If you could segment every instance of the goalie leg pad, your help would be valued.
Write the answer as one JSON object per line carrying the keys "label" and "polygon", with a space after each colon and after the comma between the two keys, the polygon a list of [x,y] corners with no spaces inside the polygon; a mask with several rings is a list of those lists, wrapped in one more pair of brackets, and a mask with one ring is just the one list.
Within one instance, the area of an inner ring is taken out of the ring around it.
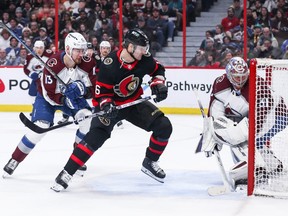
{"label": "goalie leg pad", "polygon": [[241,184],[247,183],[247,175],[248,165],[246,161],[240,161],[232,167],[231,168],[229,172],[230,179],[236,184],[234,185]]}

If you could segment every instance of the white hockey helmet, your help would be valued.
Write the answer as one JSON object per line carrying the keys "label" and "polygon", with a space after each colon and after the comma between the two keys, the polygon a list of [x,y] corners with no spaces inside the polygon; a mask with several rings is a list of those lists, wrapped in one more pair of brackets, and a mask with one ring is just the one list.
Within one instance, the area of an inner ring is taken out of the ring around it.
{"label": "white hockey helmet", "polygon": [[107,41],[102,41],[100,44],[100,48],[105,47],[111,48],[111,46],[109,42]]}
{"label": "white hockey helmet", "polygon": [[248,79],[249,75],[249,69],[247,63],[240,57],[232,57],[226,66],[226,71],[227,77],[232,85],[236,88],[238,89],[242,88]]}
{"label": "white hockey helmet", "polygon": [[67,35],[65,39],[65,51],[70,57],[72,54],[72,50],[75,49],[83,49],[85,52],[87,49],[87,42],[83,35],[79,33],[75,32],[72,32]]}
{"label": "white hockey helmet", "polygon": [[41,40],[37,40],[34,44],[34,48],[44,48],[45,46],[43,41]]}

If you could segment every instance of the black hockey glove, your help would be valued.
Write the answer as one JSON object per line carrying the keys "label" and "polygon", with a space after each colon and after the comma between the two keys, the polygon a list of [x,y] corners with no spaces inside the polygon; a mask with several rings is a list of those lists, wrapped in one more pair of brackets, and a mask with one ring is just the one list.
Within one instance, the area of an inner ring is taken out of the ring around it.
{"label": "black hockey glove", "polygon": [[165,78],[162,76],[156,76],[150,81],[149,82],[152,93],[152,95],[156,95],[156,98],[154,100],[155,102],[159,102],[167,98],[168,93],[168,89],[165,85]]}
{"label": "black hockey glove", "polygon": [[112,118],[116,118],[118,114],[118,110],[114,104],[113,100],[111,98],[107,98],[103,99],[100,103],[100,109],[106,113],[103,116],[103,117],[111,119]]}
{"label": "black hockey glove", "polygon": [[73,82],[68,85],[63,93],[65,96],[72,100],[76,99],[77,98],[83,97],[86,93],[87,92],[86,87],[84,83],[78,80]]}

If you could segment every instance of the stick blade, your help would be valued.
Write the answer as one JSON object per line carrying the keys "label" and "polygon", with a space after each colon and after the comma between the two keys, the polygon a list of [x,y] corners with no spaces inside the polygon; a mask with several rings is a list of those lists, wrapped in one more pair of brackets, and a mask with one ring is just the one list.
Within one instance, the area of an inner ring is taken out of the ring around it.
{"label": "stick blade", "polygon": [[213,186],[208,188],[207,191],[210,196],[216,196],[223,195],[231,193],[231,190],[227,187],[223,185],[221,186]]}

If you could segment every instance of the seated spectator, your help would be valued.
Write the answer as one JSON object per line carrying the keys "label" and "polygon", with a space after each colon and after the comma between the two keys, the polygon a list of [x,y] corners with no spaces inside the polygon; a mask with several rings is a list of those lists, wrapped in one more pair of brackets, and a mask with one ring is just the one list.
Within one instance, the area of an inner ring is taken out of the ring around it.
{"label": "seated spectator", "polygon": [[26,63],[27,53],[28,55],[26,48],[22,47],[20,49],[19,55],[14,62],[13,66],[24,66]]}
{"label": "seated spectator", "polygon": [[265,0],[264,4],[263,2],[263,7],[267,8],[268,13],[271,13],[273,9],[277,8],[277,4],[276,4],[275,0]]}
{"label": "seated spectator", "polygon": [[230,60],[234,55],[233,56],[233,51],[232,51],[228,49],[226,49],[222,54],[220,58],[220,66],[221,68],[225,68],[228,63]]}
{"label": "seated spectator", "polygon": [[261,10],[261,12],[256,21],[256,22],[262,26],[262,28],[264,27],[268,27],[270,28],[271,21],[269,13],[266,7],[262,7]]}
{"label": "seated spectator", "polygon": [[252,9],[251,8],[247,8],[247,26],[251,28],[254,28],[252,27],[256,24],[256,20],[258,20],[254,18]]}
{"label": "seated spectator", "polygon": [[77,19],[75,21],[75,26],[78,31],[79,29],[81,24],[85,24],[88,30],[89,29],[93,29],[94,24],[92,19],[88,17],[87,12],[85,10],[81,10],[80,12],[79,10],[79,17],[77,17]]}
{"label": "seated spectator", "polygon": [[23,29],[22,25],[19,25],[18,21],[14,18],[12,17],[9,22],[10,26],[10,30],[14,32],[19,38],[22,36],[22,29]]}
{"label": "seated spectator", "polygon": [[234,8],[230,7],[229,7],[227,11],[227,17],[224,17],[221,21],[221,25],[223,26],[224,32],[226,32],[230,30],[231,29],[232,29],[238,25],[239,25],[239,20],[235,15],[235,13]]}
{"label": "seated spectator", "polygon": [[273,35],[275,36],[279,44],[282,44],[288,37],[288,30],[287,25],[288,27],[288,22],[287,18],[284,13],[282,9],[278,9],[275,17],[276,18],[271,21],[271,27]]}
{"label": "seated spectator", "polygon": [[[182,22],[181,20],[177,20],[177,16],[175,11],[171,9],[169,9],[168,5],[168,1],[164,0],[162,3],[162,9],[160,9],[160,14],[161,18],[162,18],[167,21],[168,29],[168,35],[172,35],[171,34],[174,36],[175,31],[175,27],[177,27],[177,30],[183,28],[180,28],[181,22]],[[172,42],[172,38],[171,38],[168,37],[169,42],[170,40],[171,39]],[[169,31],[173,31],[173,33],[169,33]]]}
{"label": "seated spectator", "polygon": [[19,43],[17,39],[13,37],[11,37],[10,40],[10,46],[5,49],[7,58],[10,63],[10,65],[15,65],[15,61],[16,59],[19,55],[20,51],[20,49],[18,45]]}
{"label": "seated spectator", "polygon": [[258,58],[271,58],[275,59],[280,58],[281,52],[280,50],[280,54],[278,49],[273,47],[272,44],[272,43],[271,39],[267,38],[265,38],[264,41],[263,45],[260,47],[256,48],[258,52]]}
{"label": "seated spectator", "polygon": [[22,30],[22,34],[21,39],[25,41],[27,39],[33,39],[32,32],[30,28],[28,27],[24,27]]}
{"label": "seated spectator", "polygon": [[207,53],[206,55],[207,61],[206,59],[207,63],[205,67],[206,68],[218,68],[220,67],[220,63],[221,62],[217,61],[216,62],[215,55],[211,53]]}
{"label": "seated spectator", "polygon": [[47,31],[47,36],[51,38],[53,40],[55,40],[55,28],[54,21],[52,17],[48,17],[43,21],[41,26],[45,27]]}
{"label": "seated spectator", "polygon": [[153,9],[154,8],[153,5],[153,1],[151,0],[146,0],[145,6],[144,6],[143,10],[144,16],[146,19],[150,17],[152,17]]}
{"label": "seated spectator", "polygon": [[243,9],[241,5],[241,1],[239,0],[233,0],[233,4],[230,6],[234,8],[234,12],[236,17],[239,19],[243,16]]}
{"label": "seated spectator", "polygon": [[79,0],[79,4],[78,8],[74,8],[72,11],[72,15],[74,20],[78,20],[77,19],[80,15],[80,11],[83,11],[84,10],[88,16],[89,18],[90,11],[91,9],[87,7],[86,6],[86,0]]}
{"label": "seated spectator", "polygon": [[111,36],[113,36],[113,30],[111,26],[109,24],[108,20],[104,19],[102,20],[102,24],[100,28],[96,30],[95,35],[97,38],[99,43],[100,42],[104,39],[101,38],[103,38],[103,34],[106,33],[108,36],[109,37],[104,40],[109,40],[107,39]]}
{"label": "seated spectator", "polygon": [[4,49],[0,47],[0,66],[10,66],[12,65],[8,58],[7,59],[7,55],[5,49]]}
{"label": "seated spectator", "polygon": [[11,27],[9,22],[10,20],[10,16],[8,12],[4,11],[2,15],[2,18],[0,20],[1,21],[9,27]]}
{"label": "seated spectator", "polygon": [[15,11],[15,18],[22,27],[22,28],[26,26],[27,26],[27,25],[29,21],[27,18],[23,17],[23,11],[21,7],[17,7]]}
{"label": "seated spectator", "polygon": [[63,2],[64,8],[65,6],[66,11],[71,12],[76,8],[80,7],[79,6],[79,2],[75,0],[67,0]]}
{"label": "seated spectator", "polygon": [[262,35],[260,35],[260,37],[257,43],[257,47],[259,47],[263,46],[265,39],[267,39],[267,38],[271,40],[272,44],[273,47],[278,48],[279,46],[277,39],[276,39],[268,27],[264,27],[262,30]]}
{"label": "seated spectator", "polygon": [[132,5],[130,1],[128,1],[124,3],[123,11],[123,15],[126,19],[125,20],[125,24],[128,28],[132,28],[135,24],[134,22],[136,15],[136,13],[133,6]]}
{"label": "seated spectator", "polygon": [[109,37],[109,39],[108,40],[111,46],[111,51],[115,51],[119,50],[119,48],[118,44],[115,43],[115,39],[113,37]]}
{"label": "seated spectator", "polygon": [[205,32],[205,39],[203,39],[200,45],[199,49],[201,50],[205,50],[205,49],[207,42],[208,37],[209,38],[213,38],[213,36],[214,36],[212,31],[209,30]]}
{"label": "seated spectator", "polygon": [[274,8],[272,11],[273,17],[275,17],[277,13],[278,8],[279,9],[283,10],[284,14],[284,16],[288,17],[288,2],[284,0],[277,0],[277,8]]}
{"label": "seated spectator", "polygon": [[221,24],[217,25],[216,25],[213,35],[214,35],[213,40],[214,38],[214,45],[217,50],[221,49],[223,43],[223,39],[226,35],[224,31],[223,33],[223,28]]}
{"label": "seated spectator", "polygon": [[[152,17],[148,18],[147,23],[147,27],[152,30],[154,36],[156,36],[156,39],[157,41],[161,46],[162,47],[166,45],[166,41],[168,37],[171,38],[173,37],[173,32],[171,36],[167,34],[167,29],[168,29],[166,20],[162,19],[160,16],[159,9],[155,8],[154,7]],[[170,33],[171,35],[171,32]]]}
{"label": "seated spectator", "polygon": [[36,42],[34,41],[40,40],[44,42],[45,46],[45,47],[47,50],[52,42],[51,38],[47,36],[47,31],[45,27],[41,27],[39,30],[39,36],[34,38],[33,40],[33,44]]}
{"label": "seated spectator", "polygon": [[135,10],[142,9],[144,6],[146,1],[144,0],[132,0],[132,6],[133,6]]}
{"label": "seated spectator", "polygon": [[262,26],[260,24],[256,24],[253,29],[253,33],[251,38],[250,40],[253,44],[254,48],[256,47],[258,42],[260,38],[260,36],[262,33]]}
{"label": "seated spectator", "polygon": [[207,65],[207,61],[205,51],[199,50],[198,50],[193,58],[189,61],[188,66],[196,66],[203,67]]}
{"label": "seated spectator", "polygon": [[82,34],[86,40],[87,41],[89,41],[89,37],[90,38],[95,35],[95,32],[92,30],[88,29],[85,23],[81,23],[78,32]]}
{"label": "seated spectator", "polygon": [[105,20],[107,21],[109,26],[112,28],[112,24],[107,12],[108,11],[102,10],[100,13],[100,15],[98,19],[97,18],[94,24],[93,30],[96,31],[102,27],[102,23],[104,19]]}
{"label": "seated spectator", "polygon": [[32,37],[35,38],[35,37],[39,37],[39,27],[37,22],[35,21],[31,21],[29,26],[32,33]]}
{"label": "seated spectator", "polygon": [[11,36],[9,32],[5,29],[3,28],[1,32],[0,39],[0,48],[5,49],[10,46],[10,36]]}

